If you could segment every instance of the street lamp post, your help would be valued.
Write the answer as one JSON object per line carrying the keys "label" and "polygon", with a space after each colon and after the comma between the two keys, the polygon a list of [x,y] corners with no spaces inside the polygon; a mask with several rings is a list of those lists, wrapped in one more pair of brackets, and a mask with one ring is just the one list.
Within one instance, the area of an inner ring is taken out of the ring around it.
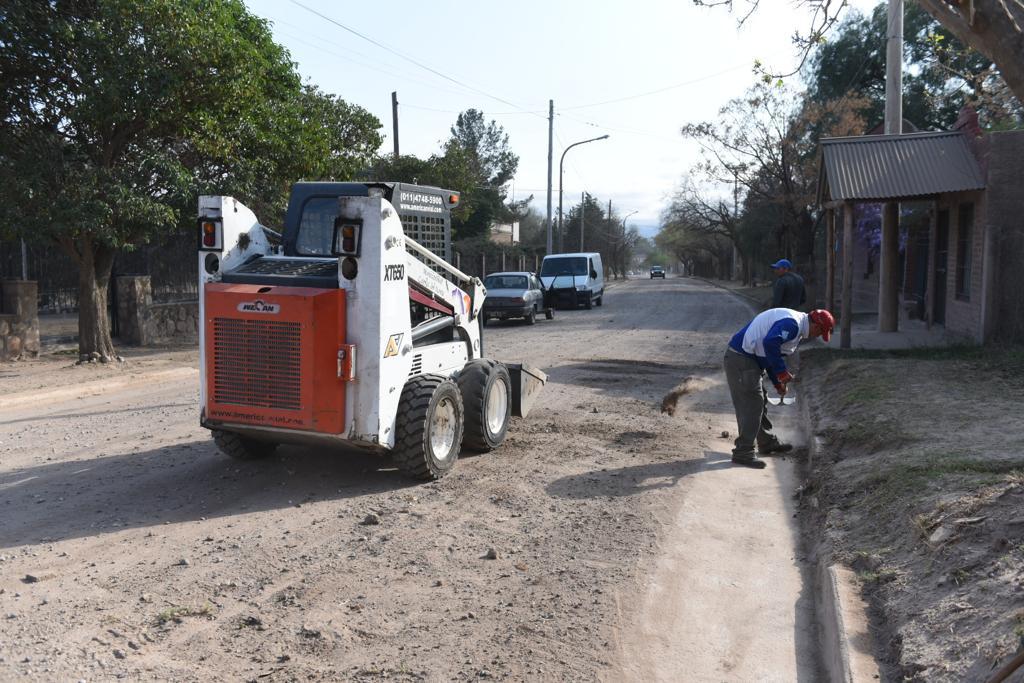
{"label": "street lamp post", "polygon": [[562,252],[564,247],[564,236],[562,220],[563,214],[562,210],[563,204],[563,196],[562,192],[563,188],[564,160],[566,153],[575,146],[609,138],[608,134],[602,136],[577,142],[570,145],[564,150],[560,160],[559,171],[559,197],[558,230],[559,231],[558,242],[559,252]]}
{"label": "street lamp post", "polygon": [[625,263],[625,244],[626,222],[630,216],[636,214],[640,210],[634,210],[628,214],[622,219],[621,228],[621,235],[616,237],[616,254],[622,268],[623,277],[628,277],[628,264]]}

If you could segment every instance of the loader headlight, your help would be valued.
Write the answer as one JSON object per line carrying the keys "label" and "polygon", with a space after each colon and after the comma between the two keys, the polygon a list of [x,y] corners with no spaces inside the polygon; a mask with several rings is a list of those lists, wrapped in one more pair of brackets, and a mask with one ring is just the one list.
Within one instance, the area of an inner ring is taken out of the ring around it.
{"label": "loader headlight", "polygon": [[358,265],[356,259],[352,257],[347,257],[341,261],[341,270],[342,276],[349,280],[353,280],[357,276],[358,270]]}
{"label": "loader headlight", "polygon": [[217,254],[213,253],[208,253],[204,262],[204,268],[208,274],[213,275],[219,271],[219,258]]}

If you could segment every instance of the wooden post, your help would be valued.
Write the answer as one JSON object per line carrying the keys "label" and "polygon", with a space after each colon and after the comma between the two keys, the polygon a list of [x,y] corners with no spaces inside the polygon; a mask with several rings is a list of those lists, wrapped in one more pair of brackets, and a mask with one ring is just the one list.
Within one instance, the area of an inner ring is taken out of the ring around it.
{"label": "wooden post", "polygon": [[934,302],[936,282],[935,273],[937,229],[938,201],[933,201],[930,211],[929,222],[929,232],[927,266],[925,298],[925,309],[926,327],[930,330],[934,322]]}
{"label": "wooden post", "polygon": [[846,202],[843,208],[844,221],[843,234],[843,245],[842,300],[842,308],[840,324],[840,348],[847,349],[851,347],[853,304],[853,275],[854,261],[853,257],[854,231],[854,205],[850,202]]}
{"label": "wooden post", "polygon": [[826,254],[826,265],[827,273],[825,298],[826,300],[826,309],[835,314],[835,291],[836,243],[835,208],[828,208],[826,216],[827,229]]}
{"label": "wooden post", "polygon": [[486,254],[481,252],[481,278],[486,277],[487,273],[486,266]]}

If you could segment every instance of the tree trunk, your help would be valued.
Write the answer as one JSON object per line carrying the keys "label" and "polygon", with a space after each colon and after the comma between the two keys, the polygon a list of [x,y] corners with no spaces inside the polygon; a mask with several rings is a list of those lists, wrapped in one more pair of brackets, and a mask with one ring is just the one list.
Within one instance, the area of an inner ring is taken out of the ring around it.
{"label": "tree trunk", "polygon": [[[975,0],[971,3],[951,3],[946,0],[920,0],[921,6],[959,39],[993,61],[1011,90],[1020,102],[1024,103],[1024,6],[1017,2],[1006,2],[1002,0]],[[974,8],[974,17],[969,16],[970,7]]]}
{"label": "tree trunk", "polygon": [[108,292],[115,251],[112,247],[94,243],[87,235],[74,240],[61,241],[61,246],[75,259],[79,267],[78,302],[79,306],[78,321],[79,362],[110,362],[118,359],[112,340],[108,303]]}

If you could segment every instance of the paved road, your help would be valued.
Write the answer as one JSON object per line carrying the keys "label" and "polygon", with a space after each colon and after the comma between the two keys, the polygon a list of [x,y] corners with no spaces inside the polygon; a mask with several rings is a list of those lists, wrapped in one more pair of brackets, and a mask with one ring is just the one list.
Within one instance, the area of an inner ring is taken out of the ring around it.
{"label": "paved road", "polygon": [[[815,680],[810,609],[791,523],[792,463],[776,459],[764,472],[731,467],[723,431],[736,431],[719,369],[725,340],[750,315],[743,302],[697,281],[632,280],[610,290],[601,309],[558,312],[554,321],[493,323],[487,330],[488,356],[530,362],[548,371],[551,379],[531,417],[514,423],[507,444],[491,455],[463,459],[452,475],[437,484],[409,486],[384,459],[293,447],[266,461],[239,464],[220,457],[197,424],[195,376],[187,365],[144,375],[96,377],[96,369],[62,368],[49,384],[0,405],[0,612],[6,618],[0,644],[0,679],[27,678],[291,679],[450,680],[487,676],[511,680]],[[661,415],[662,397],[690,377],[675,416]],[[380,525],[359,524],[369,511],[379,515]],[[499,559],[482,559],[493,548]]]}

